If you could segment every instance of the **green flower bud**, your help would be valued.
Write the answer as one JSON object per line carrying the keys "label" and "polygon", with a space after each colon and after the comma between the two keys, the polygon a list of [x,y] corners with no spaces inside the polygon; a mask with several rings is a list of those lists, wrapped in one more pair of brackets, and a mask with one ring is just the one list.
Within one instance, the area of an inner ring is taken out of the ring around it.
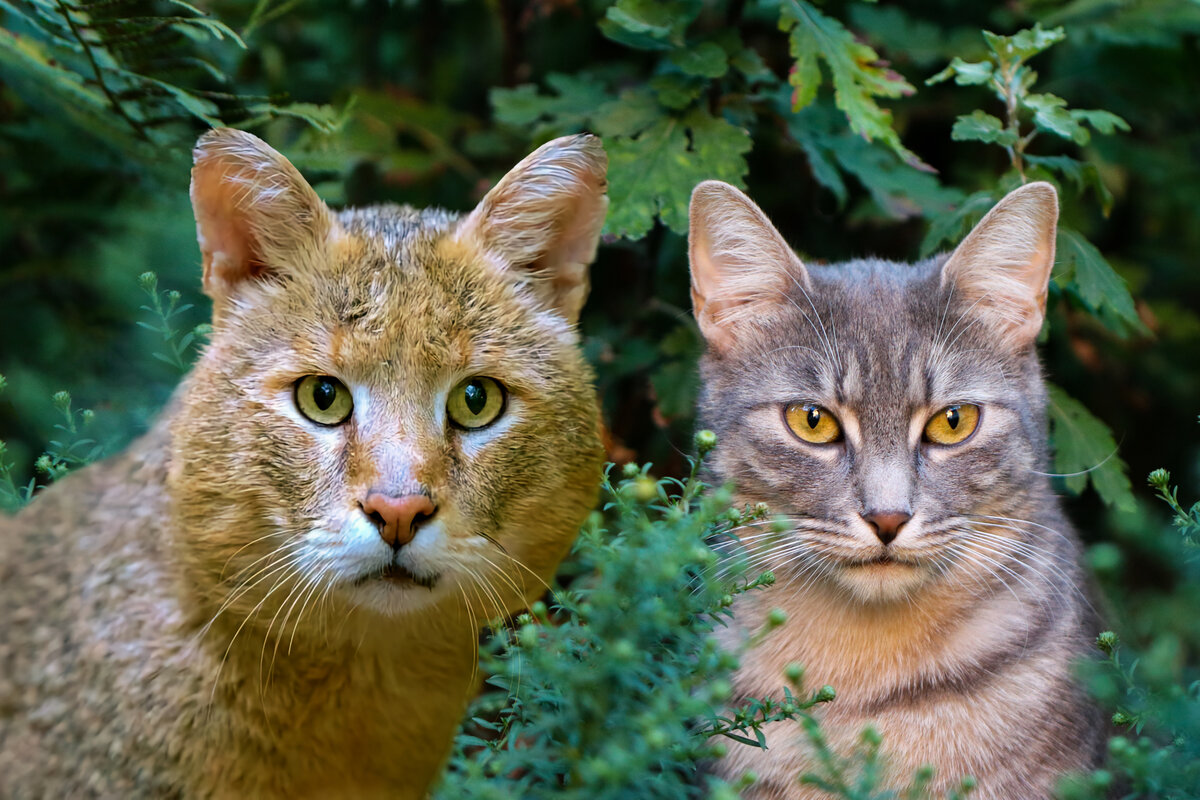
{"label": "green flower bud", "polygon": [[766,516],[769,512],[769,508],[767,504],[762,502],[759,502],[755,504],[753,512],[755,516],[760,517]]}
{"label": "green flower bud", "polygon": [[776,581],[776,577],[772,571],[766,571],[761,574],[758,579],[758,584],[765,586],[773,585]]}
{"label": "green flower bud", "polygon": [[695,434],[694,441],[698,452],[701,457],[705,456],[714,449],[717,443],[717,437],[715,433],[710,430],[700,430]]}
{"label": "green flower bud", "polygon": [[1123,711],[1115,711],[1111,718],[1113,724],[1119,726],[1127,726],[1132,724],[1135,722],[1135,718]]}
{"label": "green flower bud", "polygon": [[648,476],[643,476],[634,480],[633,485],[634,489],[633,493],[635,498],[642,503],[649,503],[658,497],[658,485],[656,481]]}
{"label": "green flower bud", "polygon": [[144,290],[148,292],[154,292],[157,286],[157,275],[152,271],[146,271],[137,276],[136,280],[139,286]]}
{"label": "green flower bud", "polygon": [[1159,489],[1164,489],[1168,487],[1170,479],[1170,474],[1168,470],[1160,468],[1152,471],[1148,477],[1148,482],[1150,486]]}
{"label": "green flower bud", "polygon": [[767,626],[770,628],[777,628],[786,623],[787,619],[786,612],[780,608],[776,607],[769,612],[767,619]]}
{"label": "green flower bud", "polygon": [[1112,631],[1104,631],[1097,636],[1096,643],[1099,648],[1108,655],[1111,655],[1119,644],[1119,637]]}
{"label": "green flower bud", "polygon": [[711,682],[708,688],[711,700],[715,703],[721,703],[728,699],[732,694],[732,686],[728,681],[721,679],[716,679]]}
{"label": "green flower bud", "polygon": [[519,629],[518,638],[519,643],[522,647],[530,649],[538,645],[539,633],[537,626],[529,624],[525,624]]}
{"label": "green flower bud", "polygon": [[636,462],[629,462],[622,466],[622,473],[625,478],[633,478],[638,477],[641,473],[641,468]]}
{"label": "green flower bud", "polygon": [[977,780],[972,776],[967,775],[962,778],[960,784],[960,788],[964,791],[973,791],[977,786]]}
{"label": "green flower bud", "polygon": [[544,620],[547,616],[548,610],[544,602],[539,600],[533,603],[530,608],[532,615],[539,620]]}
{"label": "green flower bud", "polygon": [[36,470],[43,473],[50,473],[52,469],[53,465],[52,459],[47,455],[44,454],[37,458],[34,465]]}
{"label": "green flower bud", "polygon": [[65,411],[70,405],[71,401],[71,397],[69,393],[65,391],[60,391],[53,394],[51,398],[53,405],[60,410]]}
{"label": "green flower bud", "polygon": [[861,733],[861,739],[864,744],[873,747],[878,747],[882,742],[882,735],[872,726],[868,725]]}
{"label": "green flower bud", "polygon": [[796,686],[802,685],[805,673],[804,666],[797,662],[791,662],[784,668],[784,675],[788,682]]}
{"label": "green flower bud", "polygon": [[633,643],[626,639],[621,639],[613,643],[612,650],[613,656],[621,660],[629,661],[634,659],[637,654],[637,649]]}
{"label": "green flower bud", "polygon": [[813,698],[818,703],[830,702],[836,698],[836,693],[833,687],[828,685],[823,685]]}

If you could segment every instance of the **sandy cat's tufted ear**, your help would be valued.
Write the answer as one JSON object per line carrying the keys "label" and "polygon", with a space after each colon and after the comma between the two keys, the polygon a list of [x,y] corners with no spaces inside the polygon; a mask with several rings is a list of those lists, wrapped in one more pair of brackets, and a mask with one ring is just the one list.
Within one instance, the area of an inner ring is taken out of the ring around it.
{"label": "sandy cat's tufted ear", "polygon": [[708,343],[718,349],[726,348],[735,336],[737,327],[742,321],[759,315],[784,301],[795,282],[806,290],[810,287],[808,274],[802,263],[762,211],[743,193],[731,185],[718,181],[705,181],[696,186],[691,196],[689,238],[689,253],[693,310],[700,329]]}
{"label": "sandy cat's tufted ear", "polygon": [[553,139],[528,156],[502,178],[463,221],[456,234],[457,240],[473,244],[501,261],[504,268],[526,273],[547,304],[570,322],[576,322],[588,292],[587,266],[593,261],[608,205],[606,176],[607,156],[598,138],[587,134]]}
{"label": "sandy cat's tufted ear", "polygon": [[334,224],[333,215],[289,161],[254,135],[234,129],[214,129],[202,135],[195,148],[190,191],[203,263],[203,291],[214,299],[229,295],[239,282],[266,274],[292,261],[297,254],[316,248],[329,234]]}
{"label": "sandy cat's tufted ear", "polygon": [[955,292],[972,306],[971,314],[988,325],[1013,347],[1020,348],[1033,344],[1040,331],[1044,316],[1049,278],[1055,259],[1055,242],[1058,213],[1057,192],[1050,183],[1036,182],[1021,187],[1009,193],[981,220],[945,263],[942,272],[942,286],[952,284]]}

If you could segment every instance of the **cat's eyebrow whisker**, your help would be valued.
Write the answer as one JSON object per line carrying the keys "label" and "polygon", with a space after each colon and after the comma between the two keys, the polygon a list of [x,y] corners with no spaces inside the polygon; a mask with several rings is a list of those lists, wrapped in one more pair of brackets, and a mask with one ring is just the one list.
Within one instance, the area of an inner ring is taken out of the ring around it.
{"label": "cat's eyebrow whisker", "polygon": [[[791,304],[799,312],[822,343],[828,365],[832,368],[837,362],[825,332],[824,325],[814,306],[813,310],[817,318],[817,323],[821,325],[819,329],[807,312],[799,305],[791,295],[779,287],[774,290]],[[800,284],[796,283],[805,296],[811,307],[813,303]],[[796,278],[785,272],[794,283]]]}
{"label": "cat's eyebrow whisker", "polygon": [[824,339],[826,348],[830,350],[831,366],[836,365],[841,368],[842,365],[836,345],[830,345],[829,339],[821,316],[814,303],[810,294],[791,272],[781,266],[777,268],[784,273],[802,294],[808,303],[821,327],[821,332]]}

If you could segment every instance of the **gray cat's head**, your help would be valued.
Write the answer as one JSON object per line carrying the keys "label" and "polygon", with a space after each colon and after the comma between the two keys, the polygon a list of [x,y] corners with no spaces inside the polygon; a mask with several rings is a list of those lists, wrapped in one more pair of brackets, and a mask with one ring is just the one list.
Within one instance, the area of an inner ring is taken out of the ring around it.
{"label": "gray cat's head", "polygon": [[1046,183],[1027,184],[1001,200],[952,254],[913,264],[868,259],[833,265],[805,266],[751,200],[730,185],[708,181],[698,186],[692,197],[690,249],[694,311],[709,348],[701,363],[700,423],[718,433],[718,444],[710,462],[717,481],[734,484],[739,502],[766,502],[774,514],[787,516],[795,530],[774,538],[764,528],[747,536],[759,565],[787,578],[831,582],[867,602],[909,597],[924,586],[986,577],[1028,534],[1032,507],[1044,502],[1046,481],[1038,471],[1045,461],[1044,390],[1035,350],[1054,253],[1057,204],[1055,189]]}

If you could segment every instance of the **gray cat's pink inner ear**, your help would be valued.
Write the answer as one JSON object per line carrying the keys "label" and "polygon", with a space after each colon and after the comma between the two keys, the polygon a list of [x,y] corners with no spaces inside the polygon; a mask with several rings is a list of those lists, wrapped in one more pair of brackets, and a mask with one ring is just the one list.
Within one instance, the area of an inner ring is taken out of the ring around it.
{"label": "gray cat's pink inner ear", "polygon": [[734,338],[737,326],[742,320],[765,313],[770,307],[784,302],[793,283],[809,286],[807,270],[763,212],[741,190],[719,181],[705,181],[694,189],[690,204],[689,254],[693,311],[702,333],[712,345],[722,347]]}
{"label": "gray cat's pink inner ear", "polygon": [[545,144],[512,169],[464,220],[455,236],[458,240],[471,243],[498,259],[504,269],[518,271],[531,278],[530,285],[550,308],[572,323],[576,322],[588,293],[588,266],[594,260],[607,209],[607,156],[598,138],[587,135],[562,137]]}
{"label": "gray cat's pink inner ear", "polygon": [[215,298],[227,295],[241,282],[268,273],[290,253],[311,248],[312,244],[329,234],[333,217],[314,191],[289,161],[252,134],[230,129],[216,129],[202,135],[195,148],[190,192],[203,264],[203,286],[206,293]]}
{"label": "gray cat's pink inner ear", "polygon": [[942,285],[952,284],[954,291],[971,305],[970,313],[1001,335],[1004,340],[1015,346],[1027,346],[1036,339],[1043,323],[1050,274],[1054,264],[1058,211],[1057,192],[1051,184],[1039,182],[1025,185],[1008,194],[977,225],[952,254],[943,267]]}

